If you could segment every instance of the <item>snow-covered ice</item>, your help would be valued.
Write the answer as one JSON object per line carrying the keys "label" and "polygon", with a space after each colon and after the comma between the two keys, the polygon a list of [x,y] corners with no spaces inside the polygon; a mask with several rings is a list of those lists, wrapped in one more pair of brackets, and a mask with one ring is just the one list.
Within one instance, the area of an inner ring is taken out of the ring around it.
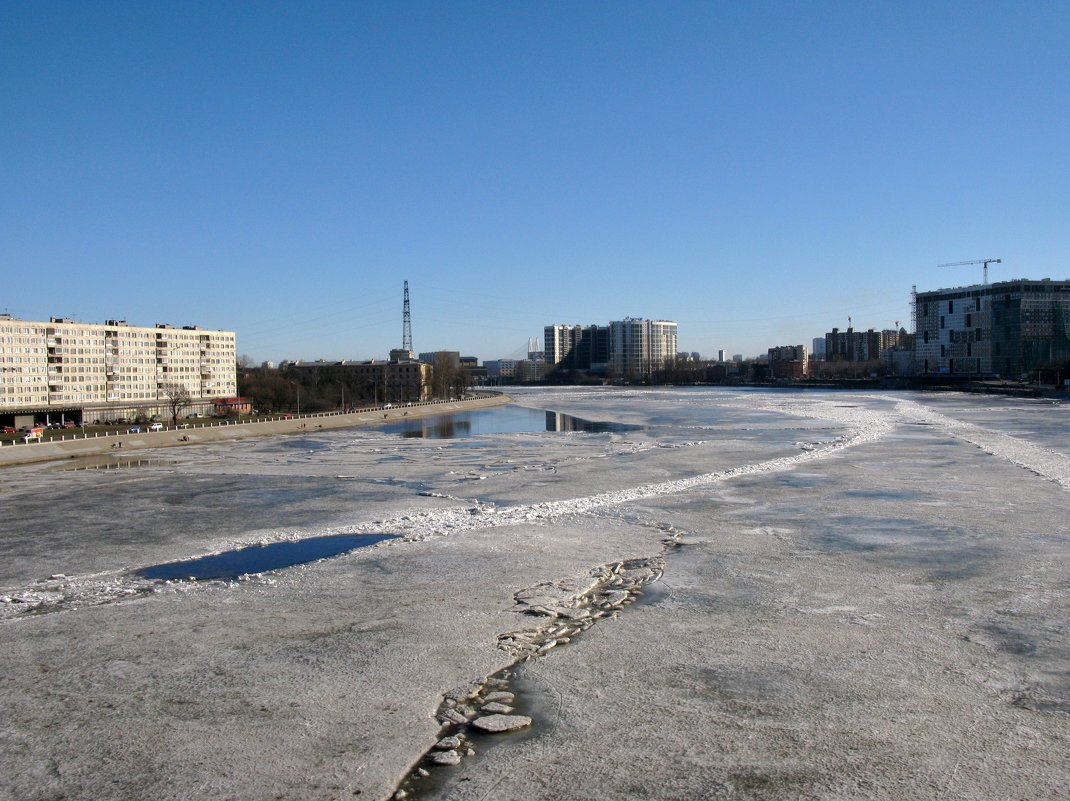
{"label": "snow-covered ice", "polygon": [[[0,567],[0,698],[0,798],[388,798],[403,786],[409,798],[1064,798],[1070,790],[1069,548],[1070,540],[1070,405],[954,395],[676,389],[563,388],[516,391],[518,404],[641,428],[619,433],[531,432],[428,441],[357,428],[184,448],[141,468],[72,472],[55,463],[0,471],[5,520]],[[337,557],[235,582],[149,582],[132,570],[260,543],[352,532],[398,534],[401,538]],[[464,738],[480,707],[534,721],[488,748]],[[525,660],[508,685],[500,676],[517,659]]]}

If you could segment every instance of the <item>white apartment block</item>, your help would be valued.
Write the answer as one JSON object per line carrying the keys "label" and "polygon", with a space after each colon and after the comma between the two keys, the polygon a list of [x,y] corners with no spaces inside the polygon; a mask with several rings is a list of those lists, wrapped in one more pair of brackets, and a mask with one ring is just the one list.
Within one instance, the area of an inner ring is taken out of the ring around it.
{"label": "white apartment block", "polygon": [[545,361],[552,365],[556,365],[562,363],[573,349],[578,338],[577,333],[583,327],[578,325],[569,325],[556,324],[544,326],[543,349]]}
{"label": "white apartment block", "polygon": [[661,369],[677,355],[677,323],[665,320],[652,320],[628,318],[620,321],[610,321],[609,326],[610,373],[628,379],[648,377],[653,371]]}
{"label": "white apartment block", "polygon": [[85,421],[140,412],[164,413],[169,385],[177,384],[187,389],[196,407],[201,402],[237,395],[235,332],[206,330],[193,326],[177,328],[162,324],[151,328],[128,325],[125,321],[111,320],[104,324],[89,324],[58,317],[45,322],[17,320],[9,315],[0,315],[0,413],[79,413]]}

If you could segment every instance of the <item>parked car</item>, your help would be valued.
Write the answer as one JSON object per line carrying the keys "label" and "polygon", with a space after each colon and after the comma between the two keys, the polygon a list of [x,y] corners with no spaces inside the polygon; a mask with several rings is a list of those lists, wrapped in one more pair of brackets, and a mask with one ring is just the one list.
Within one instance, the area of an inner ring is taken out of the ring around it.
{"label": "parked car", "polygon": [[128,429],[128,433],[141,433],[142,430],[140,426],[133,426]]}
{"label": "parked car", "polygon": [[73,421],[67,421],[63,423],[63,428],[70,429],[76,428],[77,426],[75,422]]}
{"label": "parked car", "polygon": [[61,428],[61,423],[52,421],[46,424],[46,428],[55,430]]}
{"label": "parked car", "polygon": [[17,433],[17,429],[13,426],[4,426],[3,429],[3,433]]}
{"label": "parked car", "polygon": [[160,431],[164,430],[164,426],[161,422],[152,423],[149,427],[149,431]]}

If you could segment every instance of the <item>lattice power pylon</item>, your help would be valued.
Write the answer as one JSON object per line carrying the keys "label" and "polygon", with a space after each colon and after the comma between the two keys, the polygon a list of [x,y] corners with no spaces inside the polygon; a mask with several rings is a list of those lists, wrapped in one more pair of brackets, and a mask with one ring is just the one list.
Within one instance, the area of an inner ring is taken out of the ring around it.
{"label": "lattice power pylon", "polygon": [[406,280],[404,284],[403,309],[403,340],[402,349],[408,351],[412,351],[412,342],[411,319],[408,281]]}

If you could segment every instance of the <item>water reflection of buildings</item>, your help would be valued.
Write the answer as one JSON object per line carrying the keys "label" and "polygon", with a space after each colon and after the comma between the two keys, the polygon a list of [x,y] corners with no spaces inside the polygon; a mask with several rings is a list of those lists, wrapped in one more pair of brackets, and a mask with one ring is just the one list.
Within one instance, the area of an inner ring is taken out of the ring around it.
{"label": "water reflection of buildings", "polygon": [[432,418],[422,421],[413,421],[403,433],[403,437],[410,438],[443,439],[469,435],[472,427],[471,421],[467,419],[455,419],[448,417],[442,418]]}
{"label": "water reflection of buildings", "polygon": [[546,411],[545,415],[546,419],[546,431],[556,432],[582,431],[581,421],[569,415],[557,412],[550,411]]}
{"label": "water reflection of buildings", "polygon": [[557,412],[546,411],[546,430],[553,432],[571,432],[602,433],[627,430],[633,427],[620,424],[592,421]]}

